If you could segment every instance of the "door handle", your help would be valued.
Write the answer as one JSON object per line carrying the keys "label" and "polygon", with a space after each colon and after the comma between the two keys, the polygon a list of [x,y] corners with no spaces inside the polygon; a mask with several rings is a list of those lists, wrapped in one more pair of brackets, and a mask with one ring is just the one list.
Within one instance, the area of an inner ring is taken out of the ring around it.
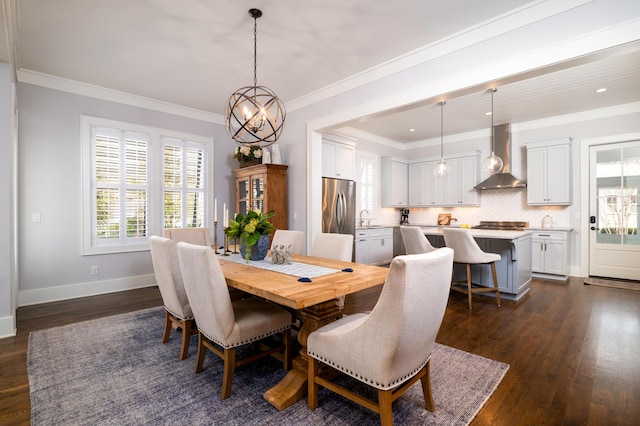
{"label": "door handle", "polygon": [[592,226],[589,228],[593,231],[596,231],[601,229],[594,226]]}

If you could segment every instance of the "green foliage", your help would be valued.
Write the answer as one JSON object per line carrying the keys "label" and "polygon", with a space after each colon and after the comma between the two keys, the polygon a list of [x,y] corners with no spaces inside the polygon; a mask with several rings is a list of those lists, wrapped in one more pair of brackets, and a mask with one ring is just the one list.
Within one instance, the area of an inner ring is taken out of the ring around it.
{"label": "green foliage", "polygon": [[230,239],[237,238],[241,240],[244,239],[246,246],[249,247],[256,244],[261,235],[270,233],[276,229],[269,220],[275,213],[272,211],[263,215],[259,210],[254,210],[248,212],[245,216],[238,214],[235,218],[231,220],[228,227],[223,230]]}
{"label": "green foliage", "polygon": [[[617,235],[622,234],[623,229],[619,228],[600,228],[600,233],[604,234],[608,234]],[[638,235],[638,228],[627,228],[627,230],[626,234],[629,235]]]}

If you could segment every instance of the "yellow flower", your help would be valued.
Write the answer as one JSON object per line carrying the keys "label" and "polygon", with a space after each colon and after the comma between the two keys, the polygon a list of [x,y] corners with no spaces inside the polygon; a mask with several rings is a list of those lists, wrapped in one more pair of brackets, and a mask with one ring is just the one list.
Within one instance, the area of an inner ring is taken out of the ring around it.
{"label": "yellow flower", "polygon": [[252,220],[244,227],[245,232],[250,233],[251,233],[255,232],[258,221],[256,220]]}

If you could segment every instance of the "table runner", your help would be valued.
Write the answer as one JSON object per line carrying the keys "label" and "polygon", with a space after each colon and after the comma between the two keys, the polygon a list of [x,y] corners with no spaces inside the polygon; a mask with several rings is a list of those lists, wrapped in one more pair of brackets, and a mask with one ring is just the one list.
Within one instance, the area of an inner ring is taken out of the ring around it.
{"label": "table runner", "polygon": [[[312,278],[339,272],[341,270],[326,267],[302,263],[293,261],[291,265],[285,264],[274,264],[269,256],[264,258],[266,259],[259,261],[250,260],[248,265],[259,268],[294,276],[308,278]],[[232,254],[228,256],[220,256],[221,259],[240,263],[246,263],[246,259],[239,254]]]}

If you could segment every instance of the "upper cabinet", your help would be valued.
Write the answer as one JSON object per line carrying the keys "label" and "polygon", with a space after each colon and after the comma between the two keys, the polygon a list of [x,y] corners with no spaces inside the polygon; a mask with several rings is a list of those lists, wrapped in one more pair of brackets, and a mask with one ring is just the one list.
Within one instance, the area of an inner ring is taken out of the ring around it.
{"label": "upper cabinet", "polygon": [[564,139],[527,143],[527,201],[529,205],[571,205],[571,139],[565,137]]}
{"label": "upper cabinet", "polygon": [[436,163],[435,161],[425,161],[409,164],[409,180],[408,184],[409,198],[409,206],[416,207],[429,207],[435,205],[434,192],[434,181],[435,177],[433,173],[433,169]]}
{"label": "upper cabinet", "polygon": [[385,157],[381,159],[381,201],[382,207],[408,207],[408,166],[405,160],[389,157]]}
{"label": "upper cabinet", "polygon": [[408,184],[409,194],[409,206],[414,207],[465,206],[477,206],[480,202],[480,196],[474,187],[479,181],[479,154],[475,153],[458,157],[445,159],[450,169],[446,177],[437,177],[432,173],[438,161],[422,161],[409,164],[409,180]]}
{"label": "upper cabinet", "polygon": [[323,166],[322,171],[323,177],[335,178],[349,180],[355,180],[355,147],[352,145],[327,140],[323,139],[322,146],[322,156]]}
{"label": "upper cabinet", "polygon": [[446,160],[450,168],[448,175],[444,178],[444,206],[478,206],[480,203],[480,196],[478,192],[474,187],[479,181],[480,176],[479,171],[479,155],[473,155],[456,158],[452,158]]}

